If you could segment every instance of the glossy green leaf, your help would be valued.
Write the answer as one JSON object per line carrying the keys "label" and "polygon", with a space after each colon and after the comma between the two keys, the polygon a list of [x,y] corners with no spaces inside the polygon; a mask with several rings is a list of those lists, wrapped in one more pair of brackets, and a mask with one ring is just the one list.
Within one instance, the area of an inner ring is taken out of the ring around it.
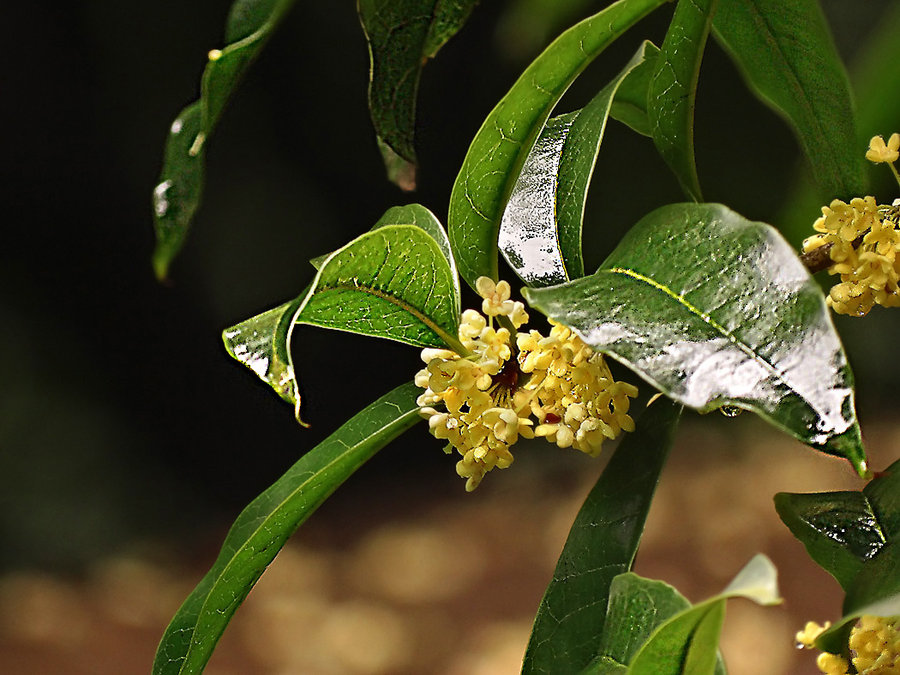
{"label": "glossy green leaf", "polygon": [[609,603],[609,614],[601,640],[604,655],[628,667],[626,672],[630,675],[689,675],[724,672],[724,667],[718,660],[718,643],[727,599],[738,597],[748,598],[762,605],[772,605],[780,602],[777,586],[777,573],[769,558],[757,554],[723,592],[693,607],[675,590],[664,583],[645,579],[630,573],[621,575],[614,580]]}
{"label": "glossy green leaf", "polygon": [[163,168],[153,195],[156,237],[157,241],[153,257],[154,272],[159,279],[165,279],[172,260],[182,248],[194,215],[199,206],[204,182],[205,146],[228,100],[247,68],[262,48],[277,24],[296,0],[236,0],[231,8],[226,27],[226,45],[222,50],[212,50],[202,78],[200,99],[183,110],[172,124],[166,146]]}
{"label": "glossy green leaf", "polygon": [[201,672],[233,614],[289,537],[328,497],[332,492],[380,449],[419,419],[415,402],[419,389],[410,382],[392,391],[353,417],[324,441],[306,454],[270,487],[246,507],[236,520],[224,541],[220,554],[210,570],[182,605],[163,635],[153,667],[154,675],[184,675]]}
{"label": "glossy green leaf", "polygon": [[463,278],[473,287],[479,275],[496,279],[498,274],[497,241],[500,223],[507,201],[527,157],[554,107],[569,86],[591,61],[626,30],[661,4],[665,0],[620,0],[561,34],[524,72],[488,116],[470,146],[452,190],[449,208],[448,229],[456,260]]}
{"label": "glossy green leaf", "polygon": [[826,452],[849,459],[860,475],[866,472],[865,456],[855,412],[852,374],[820,291],[789,245],[768,225],[749,221],[724,206],[713,204],[674,204],[656,210],[636,224],[594,275],[546,289],[524,289],[523,294],[531,306],[573,329],[592,347],[621,361],[658,389],[682,404],[706,412],[727,404],[753,411],[804,442]]}
{"label": "glossy green leaf", "polygon": [[646,42],[621,73],[581,110],[549,120],[528,156],[509,199],[501,221],[497,246],[513,270],[529,285],[542,286],[556,284],[584,275],[581,247],[582,220],[589,183],[605,129],[611,106],[620,84],[643,63],[646,49],[656,49]]}
{"label": "glossy green leaf", "polygon": [[644,52],[644,61],[628,74],[616,93],[610,112],[611,117],[625,124],[638,133],[648,137],[652,136],[651,125],[648,113],[648,100],[650,84],[660,51],[658,47],[646,41],[643,46]]}
{"label": "glossy green leaf", "polygon": [[716,38],[729,53],[756,95],[790,123],[811,163],[814,176],[826,202],[835,197],[848,198],[865,194],[865,178],[863,166],[863,148],[858,147],[853,104],[847,77],[821,9],[817,0],[721,0],[712,26]]}
{"label": "glossy green leaf", "polygon": [[778,514],[791,531],[805,546],[811,558],[832,575],[848,594],[861,573],[889,544],[900,541],[900,460],[857,492],[848,491],[802,494],[780,493],[775,496],[775,504]]}
{"label": "glossy green leaf", "polygon": [[302,294],[293,300],[229,328],[223,331],[223,340],[229,355],[247,367],[274,390],[284,400],[294,407],[295,417],[301,425],[308,426],[302,419],[300,414],[301,400],[297,378],[290,349],[291,336],[297,313],[309,290],[308,286]]}
{"label": "glossy green leaf", "polygon": [[576,517],[550,583],[540,604],[523,663],[523,673],[577,673],[598,655],[598,639],[605,621],[610,584],[615,576],[630,569],[642,534],[646,516],[680,416],[681,408],[665,398],[653,403],[640,418],[635,432],[624,438]]}
{"label": "glossy green leaf", "polygon": [[717,0],[679,0],[649,83],[647,112],[652,136],[657,149],[675,174],[687,195],[698,202],[702,200],[694,153],[693,130],[695,99],[701,61]]}
{"label": "glossy green leaf", "polygon": [[391,2],[376,0],[358,0],[357,6],[360,19],[368,43],[370,60],[369,108],[390,179],[406,190],[415,189],[415,116],[418,85],[423,66],[464,24],[478,0],[402,0]]}

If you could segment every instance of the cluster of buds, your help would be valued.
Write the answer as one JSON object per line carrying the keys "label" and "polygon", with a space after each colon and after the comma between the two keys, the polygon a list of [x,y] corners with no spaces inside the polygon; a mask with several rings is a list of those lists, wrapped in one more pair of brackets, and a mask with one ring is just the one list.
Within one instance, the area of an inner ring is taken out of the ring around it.
{"label": "cluster of buds", "polygon": [[[812,254],[818,250],[827,251],[830,264],[829,273],[840,275],[842,281],[832,287],[826,301],[837,313],[859,316],[866,315],[875,304],[886,306],[900,306],[900,260],[897,255],[900,247],[900,199],[890,206],[876,204],[875,197],[854,198],[848,203],[836,199],[822,209],[822,215],[814,224],[814,229],[820,233],[804,240],[803,254]],[[900,134],[894,133],[886,144],[881,136],[872,138],[866,158],[877,163],[887,163],[897,177],[897,172],[892,163],[897,162],[900,145]]]}
{"label": "cluster of buds", "polygon": [[[447,453],[458,452],[457,474],[467,479],[466,491],[475,490],[487,472],[495,468],[507,468],[514,460],[509,448],[521,438],[544,437],[562,447],[572,447],[596,457],[604,440],[634,429],[634,421],[628,416],[629,398],[638,395],[635,386],[614,380],[601,354],[595,352],[570,330],[554,322],[548,338],[533,330],[527,333],[516,332],[529,318],[521,302],[511,300],[509,283],[480,277],[475,286],[482,299],[482,313],[469,309],[462,314],[458,337],[467,355],[444,349],[424,349],[421,355],[426,367],[416,375],[416,384],[426,390],[417,400],[434,436],[448,441]],[[494,326],[494,320],[502,316],[512,329]]]}
{"label": "cluster of buds", "polygon": [[[894,675],[900,672],[900,630],[898,630],[898,621],[869,615],[862,617],[852,629],[848,646],[852,656],[849,661],[842,656],[825,652],[819,655],[816,662],[820,671],[827,675],[847,675],[852,672],[861,675]],[[808,622],[803,630],[796,635],[798,647],[813,648],[815,640],[829,627],[829,623],[820,626],[814,622]]]}

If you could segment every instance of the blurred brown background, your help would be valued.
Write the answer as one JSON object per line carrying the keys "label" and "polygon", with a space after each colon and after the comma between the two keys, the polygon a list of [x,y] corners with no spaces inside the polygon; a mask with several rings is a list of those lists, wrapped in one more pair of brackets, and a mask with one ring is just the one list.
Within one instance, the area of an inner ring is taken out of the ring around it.
{"label": "blurred brown background", "polygon": [[[303,329],[295,341],[312,430],[298,429],[289,409],[223,352],[220,330],[295,295],[313,275],[307,259],[347,242],[395,204],[418,200],[443,218],[453,179],[472,135],[493,104],[554,33],[595,8],[584,0],[484,2],[423,74],[419,116],[420,191],[406,196],[385,181],[366,112],[367,54],[352,3],[299,3],[243,83],[209,145],[206,195],[195,228],[165,287],[151,278],[151,200],[168,124],[195,95],[208,49],[219,46],[229,2],[160,3],[95,1],[65,5],[38,2],[0,8],[10,46],[0,89],[5,243],[0,261],[0,673],[146,673],[165,623],[213,558],[228,524],[242,507],[345,418],[416,371],[416,349],[352,336]],[[520,450],[513,470],[493,473],[475,495],[466,495],[440,445],[418,428],[380,453],[305,526],[238,614],[208,673],[513,673],[520,661],[532,616],[573,516],[603,464],[541,445]],[[773,492],[858,487],[843,464],[807,451],[746,416],[688,419],[660,488],[637,571],[673,582],[694,601],[720,588],[755,551],[768,551],[780,566],[786,605],[778,610],[730,604],[725,645],[733,673],[804,673],[793,659],[792,635],[802,618],[834,618],[840,606],[835,583],[813,566],[777,519],[771,504]],[[711,40],[702,73],[697,112],[698,163],[707,198],[783,227],[796,243],[798,228],[780,217],[802,164],[790,130],[748,94],[725,56]],[[660,204],[681,199],[677,186],[646,141],[611,123],[599,161],[586,224],[587,263],[597,265],[634,220]],[[837,320],[857,376],[860,417],[878,469],[897,456],[895,344],[900,313],[877,309],[864,321]],[[852,63],[891,2],[824,2],[842,52]],[[607,52],[563,101],[561,112],[581,105],[628,59],[644,37],[662,41],[665,11]]]}

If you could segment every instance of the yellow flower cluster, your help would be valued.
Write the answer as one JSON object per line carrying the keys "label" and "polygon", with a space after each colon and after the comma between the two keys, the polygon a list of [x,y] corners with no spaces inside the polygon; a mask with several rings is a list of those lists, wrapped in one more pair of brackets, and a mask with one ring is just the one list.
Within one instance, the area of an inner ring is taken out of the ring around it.
{"label": "yellow flower cluster", "polygon": [[[851,662],[857,675],[900,675],[900,631],[897,619],[889,619],[867,615],[862,617],[852,629],[848,645],[852,655],[850,662],[841,656],[824,652],[819,655],[816,662],[820,671],[826,675],[849,675]],[[819,635],[830,626],[828,622],[821,626],[813,622],[808,622],[803,630],[796,634],[798,645],[811,649]]]}
{"label": "yellow flower cluster", "polygon": [[[841,282],[833,286],[827,298],[828,304],[838,313],[862,317],[876,304],[884,306],[900,306],[900,257],[900,226],[896,201],[893,206],[879,206],[873,196],[853,199],[848,203],[836,199],[828,206],[822,208],[822,215],[814,224],[814,229],[820,233],[804,240],[803,252],[807,254],[826,246],[831,263],[828,273],[841,275]],[[897,175],[892,163],[897,160],[900,147],[900,134],[893,134],[887,144],[879,135],[872,139],[866,156],[870,161],[888,164]]]}
{"label": "yellow flower cluster", "polygon": [[554,322],[548,338],[533,330],[513,336],[507,327],[494,328],[494,317],[504,317],[515,330],[529,320],[522,302],[512,301],[509,283],[480,277],[475,286],[482,299],[482,313],[469,309],[462,314],[458,340],[470,354],[463,355],[447,349],[424,349],[421,356],[426,367],[417,373],[415,383],[426,390],[417,401],[434,437],[448,440],[447,452],[457,451],[462,457],[456,468],[459,475],[467,479],[466,490],[473,491],[493,468],[507,468],[514,460],[509,448],[521,438],[544,437],[562,447],[572,447],[596,457],[604,440],[634,429],[634,421],[628,416],[629,398],[638,395],[635,386],[614,380],[604,359],[567,328]]}

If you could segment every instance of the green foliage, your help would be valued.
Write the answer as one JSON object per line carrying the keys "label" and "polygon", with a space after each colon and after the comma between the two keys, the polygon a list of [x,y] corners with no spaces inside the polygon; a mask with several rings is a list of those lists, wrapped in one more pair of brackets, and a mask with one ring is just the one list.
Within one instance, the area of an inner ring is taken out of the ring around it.
{"label": "green foliage", "polygon": [[852,375],[818,287],[787,244],[771,227],[749,221],[719,204],[680,204],[660,208],[639,221],[594,275],[546,289],[524,289],[527,302],[553,319],[574,328],[589,345],[616,358],[673,399],[703,413],[728,404],[754,411],[809,445],[850,460],[859,473],[865,472],[865,458],[853,405]]}
{"label": "green foliage", "polygon": [[346,422],[343,426],[299,460],[278,480],[244,509],[233,525],[213,566],[184,603],[168,627],[159,647],[153,671],[156,675],[185,675],[202,671],[228,622],[260,576],[290,536],[325,500],[342,483],[379,450],[418,420],[415,385],[406,384],[385,395]]}
{"label": "green foliage", "polygon": [[[861,196],[864,182],[849,86],[818,4],[813,0],[680,0],[660,50],[646,41],[627,65],[580,110],[550,118],[569,86],[602,51],[665,0],[619,0],[562,33],[533,61],[491,111],[471,143],[449,197],[448,235],[431,211],[418,204],[390,208],[373,227],[337,250],[312,259],[311,282],[296,298],[224,331],[225,348],[300,413],[299,385],[290,346],[294,326],[305,324],[390,339],[417,347],[443,347],[470,357],[458,335],[461,311],[460,277],[474,287],[477,277],[499,278],[498,251],[528,286],[522,293],[531,306],[573,330],[591,347],[618,360],[667,397],[652,402],[611,460],[579,512],[536,616],[523,673],[611,673],[636,675],[725,672],[717,650],[726,599],[740,596],[766,605],[778,602],[774,568],[766,558],[754,559],[722,593],[693,606],[672,587],[631,573],[645,520],[684,405],[705,413],[725,405],[751,410],[813,448],[847,459],[861,476],[867,473],[849,365],[818,286],[777,231],[715,203],[669,204],[641,218],[596,272],[585,277],[581,239],[587,194],[610,116],[652,141],[691,199],[702,200],[693,144],[694,110],[701,61],[710,27],[743,73],[752,91],[788,119],[810,159],[820,187],[828,197]],[[308,453],[239,515],[210,571],[188,598],[163,636],[154,669],[155,674],[200,673],[233,613],[289,536],[355,469],[417,420],[416,387],[409,383],[380,398]],[[899,461],[859,492],[776,496],[777,512],[817,563],[830,572],[846,591],[842,620],[818,639],[822,648],[844,652],[850,626],[861,614],[900,615],[900,466]],[[370,53],[369,107],[391,179],[407,189],[414,185],[416,92],[424,62],[464,25],[475,0],[405,0],[393,3],[360,0],[358,7]],[[163,278],[200,202],[206,142],[240,77],[292,3],[284,0],[238,0],[231,9],[223,51],[212,54],[203,76],[201,100],[184,109],[170,131],[161,181],[154,193],[157,235],[154,269]],[[512,389],[526,380],[512,372]]]}

